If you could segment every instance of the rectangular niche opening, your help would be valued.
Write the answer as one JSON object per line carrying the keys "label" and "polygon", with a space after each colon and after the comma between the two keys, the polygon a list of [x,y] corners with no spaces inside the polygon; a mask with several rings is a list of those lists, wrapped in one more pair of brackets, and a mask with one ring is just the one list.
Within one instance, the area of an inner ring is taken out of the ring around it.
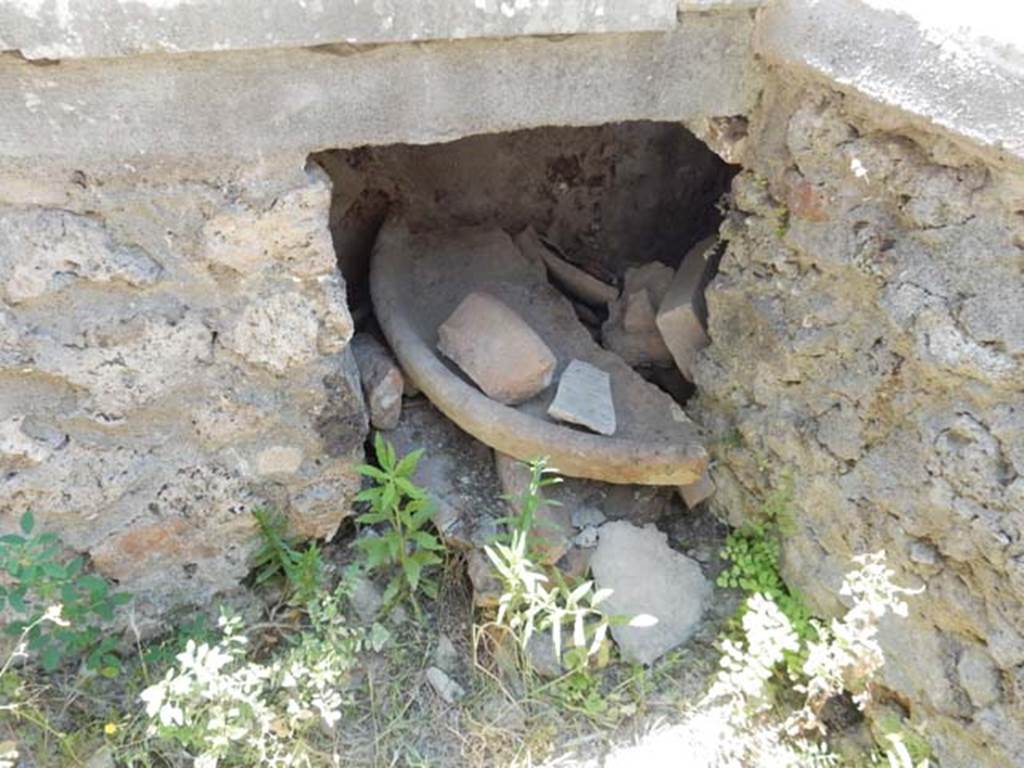
{"label": "rectangular niche opening", "polygon": [[[628,270],[658,262],[675,271],[695,244],[717,231],[721,216],[717,204],[738,168],[727,164],[678,122],[618,122],[594,127],[551,127],[473,136],[442,144],[369,146],[320,152],[312,157],[332,178],[331,232],[357,327],[377,332],[368,282],[370,256],[380,228],[389,217],[400,217],[412,231],[446,231],[468,226],[500,228],[513,236],[530,226],[567,262],[621,292]],[[626,350],[627,363],[683,404],[694,388],[665,357]],[[579,318],[599,341],[609,308],[585,303],[554,276],[552,281],[573,300]]]}

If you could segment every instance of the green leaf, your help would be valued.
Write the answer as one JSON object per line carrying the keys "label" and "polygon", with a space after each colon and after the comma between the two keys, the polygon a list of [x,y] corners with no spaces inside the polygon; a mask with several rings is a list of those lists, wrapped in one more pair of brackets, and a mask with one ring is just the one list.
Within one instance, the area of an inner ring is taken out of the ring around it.
{"label": "green leaf", "polygon": [[34,517],[31,510],[26,510],[23,514],[20,520],[20,530],[27,536],[31,534],[34,527]]}
{"label": "green leaf", "polygon": [[382,512],[368,512],[357,516],[356,521],[361,524],[366,525],[373,525],[385,521],[389,519],[388,515]]}
{"label": "green leaf", "polygon": [[417,500],[426,499],[426,492],[409,480],[404,477],[399,477],[395,479],[395,484],[402,493],[409,498]]}
{"label": "green leaf", "polygon": [[58,563],[53,561],[48,561],[42,564],[42,569],[43,573],[51,578],[59,580],[66,578],[66,569]]}
{"label": "green leaf", "polygon": [[361,501],[368,502],[376,506],[377,506],[381,496],[382,491],[380,487],[373,487],[359,492],[355,497],[355,501]]}
{"label": "green leaf", "polygon": [[108,583],[101,577],[95,574],[87,574],[77,579],[77,585],[89,592],[92,597],[96,598],[105,596],[109,589]]}
{"label": "green leaf", "polygon": [[395,469],[395,474],[403,478],[409,477],[415,471],[419,461],[425,450],[420,448],[409,453],[400,461]]}
{"label": "green leaf", "polygon": [[420,546],[425,549],[437,551],[444,550],[444,546],[440,542],[435,536],[425,531],[415,531],[410,534],[410,538]]}
{"label": "green leaf", "polygon": [[411,557],[403,561],[403,568],[407,582],[413,592],[416,590],[419,582],[422,565],[415,559]]}
{"label": "green leaf", "polygon": [[431,599],[436,600],[438,596],[439,590],[437,582],[430,578],[422,575],[420,582],[420,591],[427,595]]}
{"label": "green leaf", "polygon": [[357,467],[357,472],[360,474],[382,482],[386,482],[388,478],[387,474],[377,467],[366,464],[362,464]]}
{"label": "green leaf", "polygon": [[8,600],[11,606],[19,613],[24,613],[29,610],[24,599],[28,587],[23,586],[12,590],[8,593]]}
{"label": "green leaf", "polygon": [[419,565],[424,566],[440,564],[443,562],[440,557],[428,550],[418,550],[410,555],[408,559],[417,562]]}
{"label": "green leaf", "polygon": [[400,578],[397,574],[390,581],[385,589],[382,598],[382,604],[386,606],[391,604],[401,591],[402,583]]}
{"label": "green leaf", "polygon": [[408,525],[414,529],[420,529],[432,518],[436,510],[436,506],[432,500],[424,498],[410,503],[409,507],[413,509],[413,513],[408,520]]}
{"label": "green leaf", "polygon": [[389,558],[388,542],[380,537],[368,537],[357,539],[356,545],[362,549],[366,556],[366,567],[371,570],[387,562]]}
{"label": "green leaf", "polygon": [[52,644],[45,648],[40,657],[40,659],[43,669],[48,672],[54,671],[59,665],[61,658],[61,652],[59,646]]}

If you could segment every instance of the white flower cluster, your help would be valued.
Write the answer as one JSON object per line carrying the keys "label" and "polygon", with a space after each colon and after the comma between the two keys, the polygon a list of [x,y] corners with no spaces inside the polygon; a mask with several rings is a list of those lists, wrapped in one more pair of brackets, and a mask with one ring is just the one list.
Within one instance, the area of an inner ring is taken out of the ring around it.
{"label": "white flower cluster", "polygon": [[795,652],[799,650],[799,640],[790,622],[772,599],[756,593],[747,601],[747,609],[742,618],[744,641],[743,645],[727,638],[723,643],[723,655],[720,661],[721,669],[708,695],[711,700],[723,699],[735,708],[738,718],[752,711],[760,711],[771,705],[766,696],[766,685],[787,651]]}
{"label": "white flower cluster", "polygon": [[302,634],[298,643],[280,657],[264,663],[247,660],[248,643],[239,618],[220,617],[221,640],[214,645],[189,641],[184,651],[177,656],[177,666],[166,673],[163,679],[142,691],[151,736],[178,742],[196,756],[195,768],[214,768],[225,765],[256,765],[287,768],[311,765],[309,751],[303,737],[317,723],[331,730],[341,718],[344,698],[341,690],[362,646],[363,632],[345,625],[335,596],[328,596],[311,612],[312,630]]}
{"label": "white flower cluster", "polygon": [[[721,739],[722,762],[778,767],[788,766],[831,765],[836,761],[823,744],[811,738],[826,733],[818,713],[827,701],[845,690],[853,690],[858,705],[863,706],[867,698],[867,684],[885,661],[877,640],[878,624],[887,611],[900,616],[908,615],[903,596],[919,592],[894,585],[892,571],[885,564],[884,551],[854,558],[859,568],[846,575],[840,594],[851,599],[852,606],[842,618],[833,620],[828,626],[815,623],[818,639],[803,646],[788,619],[771,599],[761,594],[750,597],[742,621],[744,641],[724,640],[720,671],[703,704],[721,712],[731,736]],[[771,716],[770,680],[781,667],[786,653],[803,652],[802,679],[795,682],[794,689],[805,697],[802,707],[784,718]]]}

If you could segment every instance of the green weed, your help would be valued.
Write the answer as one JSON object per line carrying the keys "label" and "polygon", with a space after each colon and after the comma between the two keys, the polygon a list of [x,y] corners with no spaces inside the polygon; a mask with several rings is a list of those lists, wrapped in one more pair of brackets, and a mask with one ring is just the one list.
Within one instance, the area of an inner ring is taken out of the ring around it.
{"label": "green weed", "polygon": [[299,549],[300,543],[287,536],[287,518],[282,514],[263,508],[256,508],[252,513],[257,522],[262,540],[254,559],[255,578],[254,585],[258,586],[278,576],[283,576],[294,602],[304,606],[315,599],[323,583],[323,567],[321,551],[316,542],[311,542],[303,549]]}
{"label": "green weed", "polygon": [[385,524],[379,536],[361,536],[356,543],[364,553],[367,570],[397,568],[385,590],[382,602],[387,605],[403,595],[408,597],[417,615],[421,613],[416,593],[421,592],[433,599],[437,597],[439,583],[429,574],[432,569],[443,562],[439,552],[444,552],[444,544],[428,529],[434,509],[425,491],[411,481],[423,452],[420,448],[399,459],[393,446],[377,433],[374,444],[378,466],[362,465],[357,470],[376,483],[370,488],[362,491],[355,499],[369,503],[370,510],[358,516],[356,521],[363,525]]}
{"label": "green weed", "polygon": [[[786,616],[801,639],[812,640],[817,637],[810,612],[799,596],[787,587],[780,574],[781,540],[782,529],[790,518],[789,508],[792,498],[792,481],[787,475],[778,490],[769,495],[762,507],[762,520],[748,524],[732,532],[727,538],[721,556],[731,563],[718,577],[717,584],[723,587],[741,589],[749,595],[761,594],[770,598]],[[740,619],[747,606],[745,602],[740,611]]]}
{"label": "green weed", "polygon": [[[67,659],[85,655],[86,667],[108,676],[115,676],[120,669],[120,660],[114,651],[117,644],[116,638],[104,635],[96,621],[113,621],[115,609],[131,600],[130,594],[112,592],[110,582],[96,574],[84,572],[85,558],[78,556],[66,562],[61,561],[62,545],[54,533],[34,533],[35,521],[31,511],[25,511],[20,520],[20,533],[0,537],[0,568],[9,578],[8,585],[0,585],[0,612],[6,608],[21,618],[7,623],[3,630],[7,635],[16,637],[25,632],[26,651],[38,658],[44,670],[53,671]],[[61,605],[61,623],[40,621],[49,606]]]}

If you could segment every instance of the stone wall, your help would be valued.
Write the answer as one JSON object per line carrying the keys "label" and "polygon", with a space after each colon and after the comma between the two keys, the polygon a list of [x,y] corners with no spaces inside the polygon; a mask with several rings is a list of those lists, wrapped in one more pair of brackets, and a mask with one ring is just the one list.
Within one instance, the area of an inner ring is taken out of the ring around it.
{"label": "stone wall", "polygon": [[367,424],[353,362],[346,346],[353,330],[327,227],[330,186],[323,171],[314,168],[296,185],[177,180],[128,186],[81,174],[73,178],[60,205],[2,205],[0,209],[0,513],[5,529],[28,507],[72,549],[90,553],[97,568],[137,595],[140,613],[153,616],[178,603],[200,603],[244,577],[255,540],[250,509],[264,503],[289,512],[298,531],[324,537],[336,529],[356,484],[352,462],[361,455]]}
{"label": "stone wall", "polygon": [[[86,15],[50,19],[23,12],[34,4],[0,2],[0,430],[0,531],[11,530],[24,508],[138,597],[139,615],[155,616],[178,602],[199,602],[239,581],[254,543],[250,508],[268,503],[288,512],[301,533],[328,536],[347,513],[367,424],[347,343],[352,326],[328,231],[331,184],[306,158],[324,150],[399,143],[423,144],[522,128],[645,120],[681,121],[731,163],[743,163],[722,232],[730,244],[708,298],[712,343],[698,366],[699,397],[693,409],[715,438],[716,513],[737,523],[756,515],[763,495],[792,481],[793,531],[785,550],[786,577],[823,613],[838,610],[836,587],[853,554],[885,547],[903,579],[928,589],[913,605],[909,628],[886,629],[885,685],[934,743],[945,767],[1007,766],[1024,754],[1024,543],[1024,390],[1024,144],[1022,50],[991,24],[983,43],[898,10],[908,2],[891,0],[886,11],[859,0],[756,0],[687,0],[657,4],[658,14],[601,20],[594,5],[575,3],[572,16],[500,21],[497,3],[389,32],[382,15],[317,17],[314,4],[274,3],[267,25],[286,12],[288,35],[268,38],[254,15],[239,39],[219,39],[212,14],[239,3],[177,3],[177,25],[160,21],[167,2],[90,0]],[[571,35],[416,44],[415,39],[521,34]],[[127,42],[104,33],[114,18],[135,19]]]}
{"label": "stone wall", "polygon": [[822,613],[838,612],[838,587],[855,554],[885,549],[903,584],[925,587],[925,595],[911,600],[911,617],[885,626],[883,683],[912,714],[946,766],[1008,766],[1024,755],[1024,375],[1024,180],[1019,168],[992,166],[934,134],[892,129],[891,118],[863,99],[808,82],[770,87],[751,121],[743,172],[733,181],[732,210],[721,230],[729,245],[707,297],[713,342],[698,365],[696,416],[716,434],[713,509],[734,524],[757,518],[766,495],[792,482],[792,514],[784,551],[785,577]]}

